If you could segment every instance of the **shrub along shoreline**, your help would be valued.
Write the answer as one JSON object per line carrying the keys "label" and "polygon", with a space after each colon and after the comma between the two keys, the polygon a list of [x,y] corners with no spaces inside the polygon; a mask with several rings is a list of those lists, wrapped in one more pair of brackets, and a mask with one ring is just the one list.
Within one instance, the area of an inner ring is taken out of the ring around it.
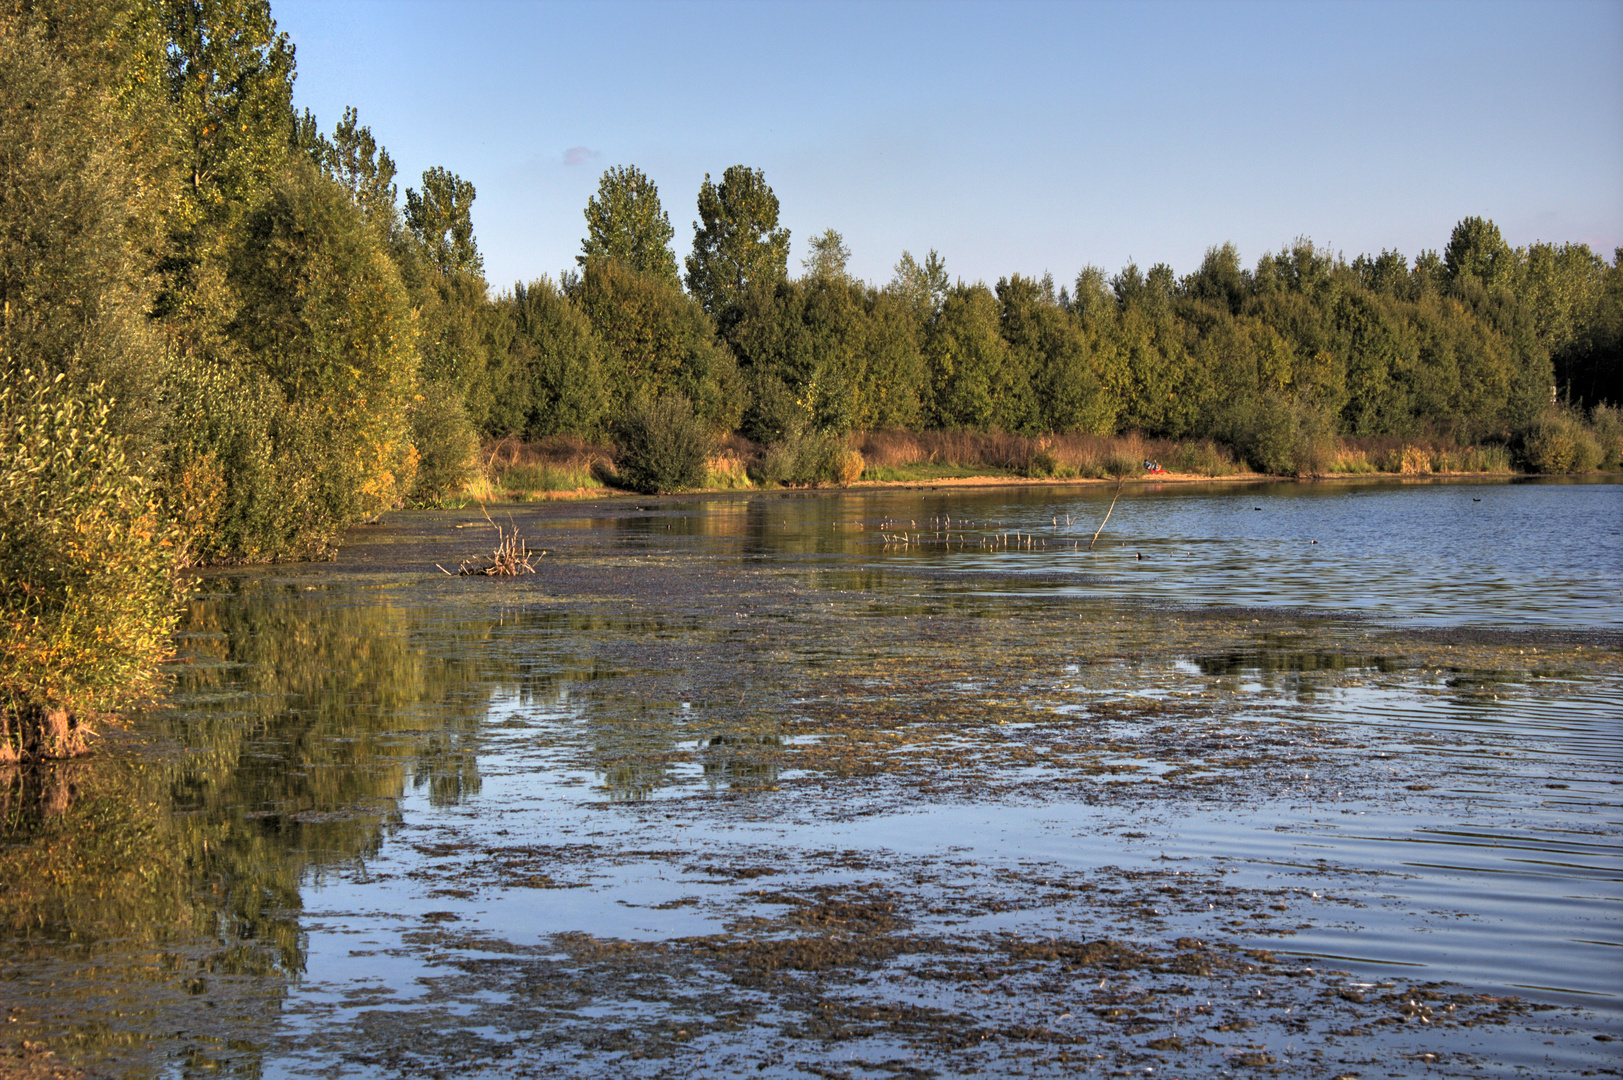
{"label": "shrub along shoreline", "polygon": [[[1136,437],[1033,437],[967,432],[899,432],[858,433],[838,442],[862,465],[856,473],[839,474],[831,455],[799,475],[784,475],[779,464],[768,459],[773,449],[736,436],[717,440],[705,462],[703,480],[669,491],[712,492],[790,488],[856,488],[1106,483],[1121,479],[1131,482],[1258,482],[1294,478],[1320,480],[1387,477],[1409,479],[1560,475],[1574,470],[1531,470],[1518,466],[1509,451],[1499,446],[1459,446],[1446,440],[1335,439],[1320,458],[1321,469],[1284,475],[1249,468],[1230,448],[1205,440],[1182,442]],[[532,443],[510,438],[488,444],[481,455],[478,477],[438,503],[459,506],[475,502],[522,502],[598,497],[634,487],[616,484],[616,445],[571,438],[553,438]],[[1165,472],[1149,473],[1146,461],[1158,462]]]}

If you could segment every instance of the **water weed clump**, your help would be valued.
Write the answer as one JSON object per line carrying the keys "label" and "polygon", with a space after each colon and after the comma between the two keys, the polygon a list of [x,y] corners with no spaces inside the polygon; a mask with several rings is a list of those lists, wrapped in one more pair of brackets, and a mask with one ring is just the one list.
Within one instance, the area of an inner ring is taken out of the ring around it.
{"label": "water weed clump", "polygon": [[94,389],[75,391],[65,378],[7,364],[0,387],[0,727],[5,737],[0,758],[68,756],[84,750],[84,723],[92,714],[122,708],[151,694],[161,684],[156,665],[166,656],[177,615],[175,569],[182,560],[176,528],[167,520],[141,466],[127,454],[126,441],[108,428],[112,405]]}

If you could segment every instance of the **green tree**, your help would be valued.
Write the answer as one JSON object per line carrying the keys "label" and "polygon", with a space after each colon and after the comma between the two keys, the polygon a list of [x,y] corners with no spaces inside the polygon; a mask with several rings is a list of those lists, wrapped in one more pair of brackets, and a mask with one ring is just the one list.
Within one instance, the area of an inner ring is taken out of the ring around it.
{"label": "green tree", "polygon": [[1000,330],[1008,345],[1013,368],[1026,371],[1033,394],[1034,425],[1048,431],[1105,434],[1113,430],[1114,418],[1103,396],[1098,379],[1090,363],[1088,344],[1081,319],[1061,306],[1052,297],[1052,289],[1031,278],[1016,275],[1000,280],[996,290],[1000,306]]}
{"label": "green tree", "polygon": [[847,280],[848,276],[846,268],[851,254],[840,233],[830,227],[822,233],[809,241],[810,250],[802,263],[807,278],[839,282]]}
{"label": "green tree", "polygon": [[1250,290],[1249,275],[1242,269],[1237,248],[1229,241],[1218,247],[1208,247],[1199,270],[1185,278],[1182,289],[1186,296],[1237,314]]}
{"label": "green tree", "polygon": [[396,166],[386,149],[377,143],[368,127],[359,124],[356,108],[348,107],[334,131],[324,164],[336,180],[347,189],[370,223],[379,228],[385,237],[391,237],[399,226],[398,189],[394,181]]}
{"label": "green tree", "polygon": [[72,60],[69,44],[47,34],[39,21],[0,15],[0,356],[65,375],[79,391],[96,384],[115,407],[108,422],[117,430],[152,441],[161,409],[163,342],[147,315],[155,283],[143,258],[139,175],[129,164],[123,116],[105,104],[110,90]]}
{"label": "green tree", "polygon": [[686,260],[686,286],[708,313],[717,317],[735,304],[751,283],[769,284],[786,276],[790,239],[789,230],[778,227],[779,203],[760,170],[737,165],[727,168],[719,185],[713,183],[707,173],[698,195],[699,220],[695,222],[693,252]]}
{"label": "green tree", "polygon": [[1008,346],[1000,332],[1000,306],[992,291],[982,284],[959,285],[950,290],[926,342],[925,353],[931,371],[934,426],[950,428],[1017,430],[1029,427],[1034,419],[1027,373],[1012,362]]}
{"label": "green tree", "polygon": [[738,421],[736,366],[730,353],[716,340],[714,326],[697,302],[664,278],[639,273],[614,259],[589,259],[572,297],[590,322],[603,350],[603,378],[611,415],[621,414],[638,394],[657,399],[675,393],[687,398],[700,417],[719,429],[731,429]]}
{"label": "green tree", "polygon": [[497,303],[509,309],[514,330],[510,347],[514,360],[514,381],[506,396],[523,404],[523,434],[533,439],[562,432],[593,436],[601,432],[608,410],[600,343],[585,314],[546,277],[527,285],[518,284],[510,298]]}
{"label": "green tree", "polygon": [[241,301],[220,348],[210,355],[190,354],[177,365],[174,382],[175,414],[169,433],[172,498],[187,516],[195,544],[204,558],[256,559],[320,555],[330,551],[341,529],[392,506],[409,491],[417,457],[410,441],[408,409],[414,394],[417,364],[413,315],[396,269],[346,190],[303,162],[296,162],[257,209],[245,219],[230,250],[227,285]]}
{"label": "green tree", "polygon": [[295,51],[286,34],[277,31],[267,0],[157,0],[165,35],[167,119],[174,134],[170,144],[183,193],[171,218],[169,251],[164,267],[171,284],[159,309],[176,314],[199,302],[190,296],[197,283],[198,266],[241,215],[256,204],[279,174],[294,136],[291,100]]}
{"label": "green tree", "polygon": [[885,290],[900,300],[913,312],[920,333],[939,310],[951,283],[946,272],[944,259],[932,248],[922,264],[916,261],[909,251],[904,251],[894,267],[892,280]]}
{"label": "green tree", "polygon": [[477,249],[471,217],[471,208],[476,196],[474,184],[441,167],[433,167],[422,173],[422,190],[408,189],[406,196],[406,223],[427,262],[441,274],[468,273],[482,276],[483,264]]}
{"label": "green tree", "polygon": [[1373,259],[1366,255],[1361,255],[1353,261],[1352,268],[1362,285],[1369,291],[1394,296],[1407,297],[1410,293],[1411,276],[1408,261],[1400,252],[1384,250]]}
{"label": "green tree", "polygon": [[1492,220],[1472,216],[1463,219],[1456,225],[1443,252],[1443,265],[1451,282],[1471,278],[1490,288],[1512,285],[1514,280],[1517,259]]}
{"label": "green tree", "polygon": [[583,266],[591,258],[606,258],[618,260],[640,273],[657,277],[674,285],[679,284],[675,258],[669,247],[675,231],[661,205],[656,185],[635,166],[616,166],[604,171],[597,195],[590,200],[584,212],[588,226],[588,235],[582,242],[582,253],[576,261]]}

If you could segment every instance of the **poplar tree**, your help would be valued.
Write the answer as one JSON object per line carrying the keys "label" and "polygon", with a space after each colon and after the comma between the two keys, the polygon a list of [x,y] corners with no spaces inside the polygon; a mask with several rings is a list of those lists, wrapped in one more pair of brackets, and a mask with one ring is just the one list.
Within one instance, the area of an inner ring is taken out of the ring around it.
{"label": "poplar tree", "polygon": [[786,276],[790,231],[778,227],[779,203],[760,170],[737,165],[728,168],[717,186],[707,173],[698,194],[699,221],[694,222],[695,237],[692,255],[686,259],[686,286],[713,317],[734,306],[751,283],[769,284]]}
{"label": "poplar tree", "polygon": [[635,166],[616,166],[604,171],[596,197],[590,199],[584,213],[589,229],[576,262],[584,267],[590,258],[606,258],[618,261],[638,272],[656,277],[674,286],[680,285],[675,258],[668,245],[674,236],[674,229],[661,205],[656,185]]}
{"label": "poplar tree", "polygon": [[474,184],[441,167],[434,167],[422,173],[422,190],[408,189],[406,197],[406,222],[428,262],[442,274],[467,273],[482,275],[482,259],[477,250],[471,219],[471,207],[476,195]]}

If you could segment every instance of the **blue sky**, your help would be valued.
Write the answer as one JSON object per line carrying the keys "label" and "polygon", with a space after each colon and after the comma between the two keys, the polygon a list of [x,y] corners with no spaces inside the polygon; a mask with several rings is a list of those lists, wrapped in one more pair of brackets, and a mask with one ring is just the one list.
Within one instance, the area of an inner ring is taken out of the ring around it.
{"label": "blue sky", "polygon": [[296,105],[312,109],[328,131],[350,104],[400,165],[402,193],[428,166],[443,165],[477,185],[474,222],[489,281],[498,289],[573,265],[585,227],[582,211],[607,166],[634,163],[655,180],[674,227],[678,260],[690,250],[698,184],[735,163],[763,169],[792,235],[794,272],[810,237],[831,226],[845,235],[856,275],[882,284],[902,251],[940,250],[952,276],[973,280],[1050,271],[1063,284],[1089,263],[1113,272],[1129,260],[1193,270],[1208,246],[1232,239],[1247,264],[1301,235],[1345,253],[1441,248],[1459,217],[1491,216],[1512,242],[1584,240],[1606,257],[1623,241],[1623,3],[1170,2],[780,3],[323,2],[272,0],[273,15],[297,46]]}

